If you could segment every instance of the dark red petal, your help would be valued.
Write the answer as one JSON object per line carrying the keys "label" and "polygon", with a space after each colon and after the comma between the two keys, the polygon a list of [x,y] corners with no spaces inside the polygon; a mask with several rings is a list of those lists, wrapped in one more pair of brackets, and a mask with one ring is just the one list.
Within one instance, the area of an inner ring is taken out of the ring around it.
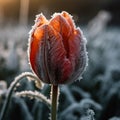
{"label": "dark red petal", "polygon": [[74,70],[74,72],[71,78],[72,81],[76,80],[83,72],[85,68],[87,59],[85,45],[86,43],[84,42],[86,42],[84,37],[83,36],[81,31],[79,30],[81,29],[78,29],[74,30],[73,36],[72,34],[69,40],[69,60],[70,60],[72,65],[74,69],[73,72]]}

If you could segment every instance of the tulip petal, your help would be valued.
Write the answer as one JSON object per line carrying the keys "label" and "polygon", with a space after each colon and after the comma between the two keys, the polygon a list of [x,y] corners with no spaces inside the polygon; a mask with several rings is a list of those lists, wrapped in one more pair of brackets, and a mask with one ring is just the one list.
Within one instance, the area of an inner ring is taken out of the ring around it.
{"label": "tulip petal", "polygon": [[84,37],[82,33],[83,32],[79,30],[81,29],[78,29],[74,30],[73,36],[72,34],[69,40],[69,59],[71,62],[74,69],[73,72],[74,70],[74,72],[71,78],[72,81],[76,80],[83,72],[85,69],[87,61],[86,49],[85,47],[86,43],[86,39]]}
{"label": "tulip petal", "polygon": [[[29,33],[30,34],[29,38],[29,42],[31,42],[32,41],[32,37],[34,32],[36,28],[41,26],[41,25],[49,23],[48,22],[48,21],[45,16],[41,13],[42,14],[36,15],[35,25],[34,25]],[[31,43],[29,43],[29,44],[30,44]]]}
{"label": "tulip petal", "polygon": [[71,32],[71,29],[69,24],[64,17],[59,14],[57,14],[53,15],[53,18],[51,19],[49,24],[58,32],[63,36],[63,40],[65,38],[68,38]]}
{"label": "tulip petal", "polygon": [[50,72],[46,69],[48,69],[47,64],[48,63],[46,57],[46,50],[45,45],[46,47],[46,42],[47,38],[45,37],[47,37],[46,32],[47,31],[45,26],[43,26],[36,28],[36,29],[33,35],[33,40],[32,40],[30,48],[31,48],[30,53],[30,60],[31,66],[33,70],[37,75],[37,76],[41,79],[45,81],[43,82],[50,83],[50,77],[48,72]]}
{"label": "tulip petal", "polygon": [[75,26],[75,25],[71,15],[68,13],[64,11],[60,14],[67,20],[67,21],[69,24],[72,30],[73,33]]}
{"label": "tulip petal", "polygon": [[35,21],[36,27],[40,27],[41,25],[49,23],[48,22],[48,21],[45,16],[41,13],[41,14],[36,16],[36,20]]}
{"label": "tulip petal", "polygon": [[55,14],[57,15],[54,15],[52,19],[51,19],[49,24],[58,32],[60,33],[63,39],[63,42],[65,49],[67,53],[67,58],[68,56],[69,48],[68,44],[68,40],[71,33],[71,28],[69,24],[64,17],[59,14]]}

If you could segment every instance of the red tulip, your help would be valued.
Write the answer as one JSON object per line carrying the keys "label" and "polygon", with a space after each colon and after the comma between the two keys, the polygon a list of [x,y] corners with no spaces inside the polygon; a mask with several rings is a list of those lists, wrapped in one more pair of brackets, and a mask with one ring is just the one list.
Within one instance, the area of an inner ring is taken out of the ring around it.
{"label": "red tulip", "polygon": [[67,12],[63,12],[61,13],[55,13],[50,20],[47,20],[44,15],[41,14],[37,16],[36,21],[35,19],[35,24],[32,29],[32,31],[30,34],[28,52],[29,56],[29,60],[31,67],[34,72],[43,82],[56,85],[59,84],[63,84],[72,82],[78,79],[78,78],[83,72],[86,66],[87,59],[86,50],[86,42],[85,38],[84,38],[81,30],[75,26],[74,22],[72,19],[71,14],[70,16]]}

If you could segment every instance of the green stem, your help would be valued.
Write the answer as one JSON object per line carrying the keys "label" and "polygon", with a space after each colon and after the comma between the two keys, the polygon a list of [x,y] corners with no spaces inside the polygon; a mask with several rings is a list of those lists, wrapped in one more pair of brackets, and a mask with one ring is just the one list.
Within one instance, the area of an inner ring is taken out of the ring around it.
{"label": "green stem", "polygon": [[58,85],[51,85],[51,99],[52,103],[51,114],[51,120],[57,120],[57,109],[58,95]]}

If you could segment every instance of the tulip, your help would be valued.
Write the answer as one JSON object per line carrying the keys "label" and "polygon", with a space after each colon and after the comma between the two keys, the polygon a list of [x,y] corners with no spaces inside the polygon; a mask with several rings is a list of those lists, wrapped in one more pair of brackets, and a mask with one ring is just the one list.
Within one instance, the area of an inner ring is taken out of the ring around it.
{"label": "tulip", "polygon": [[35,21],[35,24],[32,29],[30,33],[29,42],[28,52],[30,65],[33,71],[44,83],[56,85],[61,84],[65,84],[70,83],[76,80],[81,76],[84,71],[86,67],[87,60],[86,47],[86,41],[80,28],[76,28],[75,24],[70,14],[66,12],[61,12],[63,13],[55,13],[50,20],[47,20],[43,14],[37,15],[37,17]]}
{"label": "tulip", "polygon": [[35,21],[35,24],[32,29],[30,33],[29,41],[28,54],[30,65],[33,71],[44,83],[51,84],[51,104],[52,102],[51,109],[51,120],[56,120],[57,118],[57,109],[58,93],[59,89],[58,85],[61,84],[65,84],[70,83],[76,80],[81,76],[84,71],[86,67],[87,60],[86,47],[86,39],[85,39],[81,30],[75,26],[74,22],[71,15],[66,12],[61,12],[63,13],[55,13],[50,20],[47,20],[43,14],[37,15],[37,17]]}

